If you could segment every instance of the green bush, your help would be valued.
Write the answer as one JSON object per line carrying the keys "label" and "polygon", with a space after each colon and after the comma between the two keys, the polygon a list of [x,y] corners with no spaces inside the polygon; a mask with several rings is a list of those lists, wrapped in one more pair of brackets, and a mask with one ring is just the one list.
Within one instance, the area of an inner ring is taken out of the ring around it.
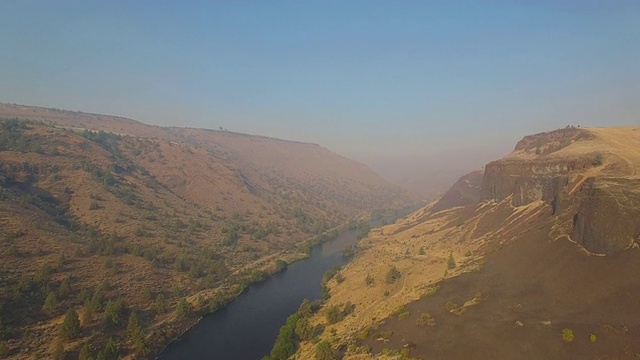
{"label": "green bush", "polygon": [[572,329],[568,328],[564,328],[562,331],[562,337],[565,342],[572,342],[574,339],[574,333]]}
{"label": "green bush", "polygon": [[183,297],[178,303],[175,310],[175,316],[177,320],[182,320],[187,318],[191,316],[192,310],[190,304]]}
{"label": "green bush", "polygon": [[401,275],[400,271],[394,266],[392,266],[388,271],[386,276],[385,281],[387,284],[391,284],[400,279]]}
{"label": "green bush", "polygon": [[316,346],[315,356],[315,360],[337,360],[337,357],[335,352],[331,346],[326,340],[321,340]]}
{"label": "green bush", "polygon": [[450,253],[447,263],[448,270],[449,269],[454,269],[456,266],[456,262],[454,258],[452,253]]}
{"label": "green bush", "polygon": [[592,166],[599,166],[603,164],[604,160],[603,155],[601,154],[597,154],[591,162]]}

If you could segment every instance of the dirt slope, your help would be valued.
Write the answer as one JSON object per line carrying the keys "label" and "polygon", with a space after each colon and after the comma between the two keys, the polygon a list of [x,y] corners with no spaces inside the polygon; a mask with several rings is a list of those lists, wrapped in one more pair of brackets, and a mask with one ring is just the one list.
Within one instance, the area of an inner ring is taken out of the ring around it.
{"label": "dirt slope", "polygon": [[[391,225],[373,231],[360,244],[362,251],[340,272],[343,282],[329,282],[331,297],[311,322],[326,326],[322,336],[345,354],[345,359],[400,358],[408,356],[423,359],[574,359],[632,359],[640,356],[640,311],[636,305],[640,290],[638,250],[640,205],[637,174],[640,132],[638,128],[566,129],[525,137],[510,155],[485,166],[480,201],[452,208],[438,208],[438,201]],[[330,306],[355,303],[355,311],[336,324],[328,323],[324,313]],[[296,359],[308,359],[315,351],[314,344],[303,342]],[[388,281],[392,266],[402,275]]]}

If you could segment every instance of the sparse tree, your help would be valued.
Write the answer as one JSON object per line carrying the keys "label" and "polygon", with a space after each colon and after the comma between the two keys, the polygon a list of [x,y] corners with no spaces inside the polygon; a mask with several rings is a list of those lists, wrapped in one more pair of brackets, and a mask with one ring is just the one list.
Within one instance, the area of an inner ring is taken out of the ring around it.
{"label": "sparse tree", "polygon": [[184,298],[179,301],[177,306],[175,310],[175,315],[177,320],[182,320],[190,316],[191,310],[191,308],[188,302],[187,302]]}
{"label": "sparse tree", "polygon": [[106,327],[116,327],[122,324],[122,314],[125,309],[124,303],[121,299],[116,301],[109,301],[106,306],[104,312],[103,317],[103,321]]}
{"label": "sparse tree", "polygon": [[333,324],[338,322],[343,319],[342,318],[342,313],[339,308],[339,307],[335,305],[327,308],[325,312],[325,316],[327,321],[331,324]]}
{"label": "sparse tree", "polygon": [[367,274],[367,276],[365,280],[365,284],[368,286],[373,286],[375,281],[372,275],[371,274]]}
{"label": "sparse tree", "polygon": [[452,253],[450,253],[447,263],[448,270],[449,269],[454,269],[456,266],[456,262],[454,258]]}
{"label": "sparse tree", "polygon": [[49,293],[46,298],[43,306],[42,309],[47,315],[52,316],[55,312],[57,308],[57,300],[56,296],[54,292],[49,292]]}
{"label": "sparse tree", "polygon": [[60,286],[58,289],[58,295],[60,299],[66,299],[71,295],[72,291],[70,283],[70,279],[67,277],[62,281]]}
{"label": "sparse tree", "polygon": [[82,318],[81,320],[83,325],[87,325],[91,323],[95,311],[93,301],[86,299],[82,311]]}
{"label": "sparse tree", "polygon": [[73,308],[69,308],[65,315],[63,322],[60,329],[60,334],[63,339],[73,339],[78,338],[81,334],[80,321],[79,321],[77,312]]}
{"label": "sparse tree", "polygon": [[117,358],[118,356],[118,349],[116,343],[112,340],[114,339],[110,338],[105,347],[104,352],[103,350],[104,355],[107,360],[112,360]]}
{"label": "sparse tree", "polygon": [[399,270],[394,266],[392,266],[387,273],[385,280],[386,284],[391,284],[398,280],[401,276],[401,274]]}
{"label": "sparse tree", "polygon": [[298,338],[303,341],[310,340],[313,335],[313,328],[309,323],[308,319],[307,319],[303,317],[299,319],[296,323],[295,332]]}
{"label": "sparse tree", "polygon": [[78,356],[78,360],[93,360],[91,350],[88,343],[85,343],[85,344],[82,348]]}
{"label": "sparse tree", "polygon": [[309,300],[305,298],[302,302],[297,312],[303,317],[310,317],[313,313],[314,311],[313,306]]}
{"label": "sparse tree", "polygon": [[142,330],[141,326],[139,324],[138,320],[135,309],[134,311],[131,311],[128,322],[127,329],[126,333],[128,338],[132,340],[135,339]]}
{"label": "sparse tree", "polygon": [[315,360],[337,360],[337,356],[336,356],[335,352],[331,346],[326,340],[321,340],[316,346],[315,356]]}

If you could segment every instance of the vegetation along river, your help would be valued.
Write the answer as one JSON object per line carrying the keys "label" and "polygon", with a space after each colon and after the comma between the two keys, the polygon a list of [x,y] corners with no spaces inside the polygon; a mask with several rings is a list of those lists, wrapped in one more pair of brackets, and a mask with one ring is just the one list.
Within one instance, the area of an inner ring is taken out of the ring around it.
{"label": "vegetation along river", "polygon": [[203,318],[200,322],[167,347],[157,359],[164,360],[193,359],[236,360],[241,359],[245,360],[260,359],[269,353],[281,327],[289,316],[297,310],[303,299],[315,300],[320,298],[321,280],[325,272],[337,265],[342,266],[349,260],[342,255],[342,250],[357,242],[359,230],[348,230],[339,234],[338,237],[312,249],[309,258],[289,265],[287,270],[276,274],[265,281],[251,286],[236,299],[224,308]]}

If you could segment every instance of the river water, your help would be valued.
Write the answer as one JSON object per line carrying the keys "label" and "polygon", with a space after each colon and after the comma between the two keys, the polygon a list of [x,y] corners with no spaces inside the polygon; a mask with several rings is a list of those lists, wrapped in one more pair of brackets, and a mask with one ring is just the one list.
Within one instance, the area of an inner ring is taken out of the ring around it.
{"label": "river water", "polygon": [[203,318],[200,322],[167,347],[159,356],[160,360],[207,359],[218,360],[258,360],[269,353],[281,327],[289,316],[297,310],[303,299],[315,300],[320,298],[321,280],[326,271],[337,265],[342,266],[349,260],[342,255],[342,249],[357,242],[358,230],[349,230],[340,234],[335,238],[312,250],[309,258],[289,265],[287,270],[276,274],[261,283],[252,285],[242,294],[224,308]]}

